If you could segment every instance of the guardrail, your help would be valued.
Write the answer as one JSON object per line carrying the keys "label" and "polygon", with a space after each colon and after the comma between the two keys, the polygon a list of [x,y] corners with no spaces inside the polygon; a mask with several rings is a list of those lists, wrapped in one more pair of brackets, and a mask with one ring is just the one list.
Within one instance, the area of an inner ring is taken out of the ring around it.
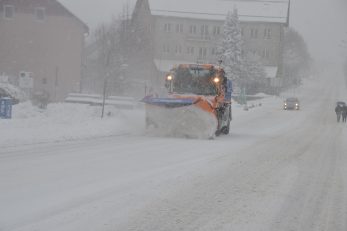
{"label": "guardrail", "polygon": [[[100,95],[92,94],[88,94],[70,93],[65,100],[65,102],[70,103],[74,103],[94,105],[100,105],[100,107],[103,103],[103,97]],[[135,99],[131,97],[115,96],[110,96],[105,99],[105,105],[111,105],[117,107],[115,108],[124,109],[133,109],[136,107],[137,103]]]}

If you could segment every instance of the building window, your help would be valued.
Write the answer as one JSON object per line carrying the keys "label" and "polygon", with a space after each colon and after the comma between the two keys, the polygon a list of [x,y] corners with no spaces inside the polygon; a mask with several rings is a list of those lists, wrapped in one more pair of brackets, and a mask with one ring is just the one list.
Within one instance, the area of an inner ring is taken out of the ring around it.
{"label": "building window", "polygon": [[207,53],[207,49],[205,48],[200,47],[199,50],[199,58],[206,58]]}
{"label": "building window", "polygon": [[47,78],[43,78],[42,80],[42,84],[45,84],[43,85],[47,84]]}
{"label": "building window", "polygon": [[249,49],[249,53],[252,55],[256,56],[257,55],[257,51],[255,49],[251,49],[250,51]]}
{"label": "building window", "polygon": [[176,55],[177,54],[181,54],[182,53],[182,49],[181,45],[176,45],[175,50]]}
{"label": "building window", "polygon": [[45,19],[45,8],[41,8],[41,7],[39,8],[35,8],[35,12],[36,20],[40,21],[44,21]]}
{"label": "building window", "polygon": [[176,33],[183,33],[183,24],[176,24]]}
{"label": "building window", "polygon": [[189,34],[196,34],[196,26],[195,25],[191,25],[190,28],[189,32],[191,33]]}
{"label": "building window", "polygon": [[258,36],[258,29],[251,29],[251,38],[256,39]]}
{"label": "building window", "polygon": [[212,56],[217,56],[218,54],[218,49],[214,47],[214,48],[211,49],[211,52]]}
{"label": "building window", "polygon": [[213,29],[213,35],[219,35],[220,33],[220,27],[218,26],[214,26]]}
{"label": "building window", "polygon": [[13,5],[4,5],[4,18],[7,19],[13,19],[15,11],[14,9],[15,9]]}
{"label": "building window", "polygon": [[195,50],[194,52],[194,47],[187,47],[187,54],[191,55],[195,55],[194,54]]}
{"label": "building window", "polygon": [[168,44],[164,44],[163,47],[163,53],[170,53],[170,46]]}
{"label": "building window", "polygon": [[171,32],[171,24],[169,23],[165,23],[164,26],[164,31],[167,32]]}
{"label": "building window", "polygon": [[265,28],[264,31],[264,39],[271,39],[271,29],[269,28]]}
{"label": "building window", "polygon": [[262,52],[262,58],[264,58],[269,59],[271,55],[269,50],[266,48],[264,48]]}
{"label": "building window", "polygon": [[206,25],[202,25],[201,28],[201,35],[208,35],[209,31],[208,33],[208,26]]}
{"label": "building window", "polygon": [[241,28],[241,36],[244,36],[244,28]]}

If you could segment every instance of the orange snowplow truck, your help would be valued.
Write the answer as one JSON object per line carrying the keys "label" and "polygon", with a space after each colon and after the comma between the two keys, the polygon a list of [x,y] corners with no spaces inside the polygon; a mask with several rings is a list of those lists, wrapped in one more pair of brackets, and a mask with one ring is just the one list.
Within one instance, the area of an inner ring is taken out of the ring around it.
{"label": "orange snowplow truck", "polygon": [[211,138],[223,134],[228,134],[230,129],[230,123],[232,119],[231,101],[232,87],[232,81],[226,78],[224,70],[218,66],[210,64],[181,64],[172,69],[166,76],[165,84],[167,91],[166,97],[146,97],[142,100],[146,105],[146,123],[147,127],[153,127],[170,134],[182,134],[191,137],[206,137]]}

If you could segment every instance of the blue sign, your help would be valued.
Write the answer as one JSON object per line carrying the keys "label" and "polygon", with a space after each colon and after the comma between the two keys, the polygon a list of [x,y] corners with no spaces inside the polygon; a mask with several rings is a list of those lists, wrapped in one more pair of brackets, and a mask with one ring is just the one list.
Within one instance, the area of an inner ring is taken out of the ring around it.
{"label": "blue sign", "polygon": [[12,116],[12,99],[7,97],[0,99],[0,118],[6,119],[10,119]]}

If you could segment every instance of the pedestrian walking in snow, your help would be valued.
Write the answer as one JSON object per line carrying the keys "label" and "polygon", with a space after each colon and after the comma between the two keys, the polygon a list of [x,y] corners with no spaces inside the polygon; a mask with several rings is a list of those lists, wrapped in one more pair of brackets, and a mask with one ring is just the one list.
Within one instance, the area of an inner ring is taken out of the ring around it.
{"label": "pedestrian walking in snow", "polygon": [[346,123],[347,117],[347,105],[344,105],[342,109],[342,120],[345,124]]}
{"label": "pedestrian walking in snow", "polygon": [[342,107],[339,105],[338,104],[335,108],[335,112],[337,117],[337,122],[340,122],[341,117],[342,113]]}

